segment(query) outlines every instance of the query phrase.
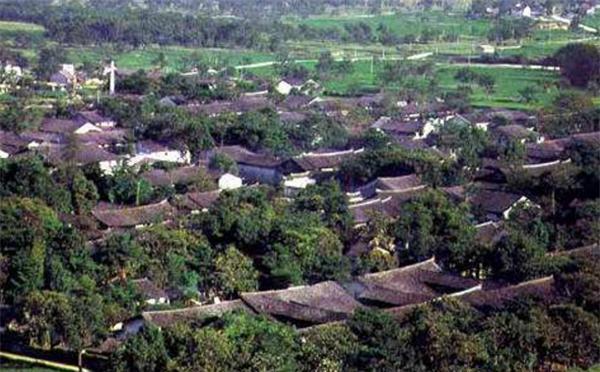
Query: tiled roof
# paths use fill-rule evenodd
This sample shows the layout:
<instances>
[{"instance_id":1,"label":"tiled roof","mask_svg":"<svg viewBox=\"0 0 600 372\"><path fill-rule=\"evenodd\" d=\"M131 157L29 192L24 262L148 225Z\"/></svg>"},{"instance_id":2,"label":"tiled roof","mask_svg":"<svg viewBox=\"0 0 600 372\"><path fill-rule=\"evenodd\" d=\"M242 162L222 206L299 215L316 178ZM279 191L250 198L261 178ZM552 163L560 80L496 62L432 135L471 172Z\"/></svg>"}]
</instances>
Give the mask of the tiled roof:
<instances>
[{"instance_id":1,"label":"tiled roof","mask_svg":"<svg viewBox=\"0 0 600 372\"><path fill-rule=\"evenodd\" d=\"M264 313L279 319L286 320L304 325L319 324L346 319L352 314L354 310L362 306L338 284L332 281L328 281L309 286L292 287L287 289L261 292L241 293L242 300L258 313Z\"/></svg>"},{"instance_id":2,"label":"tiled roof","mask_svg":"<svg viewBox=\"0 0 600 372\"><path fill-rule=\"evenodd\" d=\"M226 313L237 311L253 312L240 300L234 300L232 301L226 301L215 304L199 306L189 307L181 309L157 311L151 311L143 312L142 316L144 320L158 327L168 327L180 323L189 324L195 322L203 322L209 319L219 317Z\"/></svg>"},{"instance_id":3,"label":"tiled roof","mask_svg":"<svg viewBox=\"0 0 600 372\"><path fill-rule=\"evenodd\" d=\"M358 282L364 287L358 291L358 298L362 301L388 306L401 306L428 301L444 294L458 292L480 285L477 281L444 272L435 262L433 258L432 259L412 265L378 273L368 274L358 278Z\"/></svg>"},{"instance_id":4,"label":"tiled roof","mask_svg":"<svg viewBox=\"0 0 600 372\"><path fill-rule=\"evenodd\" d=\"M279 166L282 162L282 160L276 157L266 154L255 153L241 146L233 145L235 146L225 146L217 148L214 151L228 156L238 163L243 164L260 167L275 168Z\"/></svg>"},{"instance_id":5,"label":"tiled roof","mask_svg":"<svg viewBox=\"0 0 600 372\"><path fill-rule=\"evenodd\" d=\"M92 210L92 215L98 219L101 223L110 228L125 228L154 223L161 223L170 219L173 214L173 207L165 200L155 204L133 207L121 208L109 205L100 205Z\"/></svg>"}]
</instances>

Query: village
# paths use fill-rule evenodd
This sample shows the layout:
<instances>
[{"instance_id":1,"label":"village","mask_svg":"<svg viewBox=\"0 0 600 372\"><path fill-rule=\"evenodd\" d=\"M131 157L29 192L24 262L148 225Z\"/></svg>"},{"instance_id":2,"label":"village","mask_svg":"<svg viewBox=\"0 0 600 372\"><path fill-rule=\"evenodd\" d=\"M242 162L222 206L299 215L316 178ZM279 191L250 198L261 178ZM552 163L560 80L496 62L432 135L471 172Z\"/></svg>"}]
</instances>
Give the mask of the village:
<instances>
[{"instance_id":1,"label":"village","mask_svg":"<svg viewBox=\"0 0 600 372\"><path fill-rule=\"evenodd\" d=\"M538 348L536 369L596 365L598 298L600 129L597 97L600 71L596 44L569 43L547 56L524 62L497 54L512 47L491 41L471 46L469 55L443 57L432 52L382 58L338 58L324 50L316 60L283 58L226 67L201 63L175 71L156 61L150 69L123 68L110 57L92 64L62 63L27 65L8 49L1 53L0 90L0 219L0 357L79 370L320 370L450 370L467 365L487 371L494 362L489 348L517 344L501 330L518 334L535 318L535 347L555 350L558 334L583 335L556 355ZM584 21L600 11L600 4L590 1L576 11L549 11L539 2L516 3L507 11L501 6L482 6L480 17L532 20L539 32L576 32L594 36L599 31ZM535 87L531 81L505 106L495 95L503 82L488 72L496 68L543 76ZM336 81L354 74L364 64L379 86L360 87ZM448 356L440 351L455 341L463 354ZM494 340L484 346L464 341L482 334ZM523 362L505 350L507 371ZM577 343L583 344L577 363L566 357ZM482 349L470 356L469 347Z\"/></svg>"}]
</instances>

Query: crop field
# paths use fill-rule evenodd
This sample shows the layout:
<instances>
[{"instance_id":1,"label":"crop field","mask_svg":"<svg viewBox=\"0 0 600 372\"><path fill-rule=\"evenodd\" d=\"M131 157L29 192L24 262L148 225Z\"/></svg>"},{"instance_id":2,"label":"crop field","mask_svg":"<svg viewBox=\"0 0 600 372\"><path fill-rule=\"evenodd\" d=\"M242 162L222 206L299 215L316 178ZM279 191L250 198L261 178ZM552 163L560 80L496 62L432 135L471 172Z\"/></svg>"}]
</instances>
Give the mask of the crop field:
<instances>
[{"instance_id":1,"label":"crop field","mask_svg":"<svg viewBox=\"0 0 600 372\"><path fill-rule=\"evenodd\" d=\"M479 74L487 74L494 77L496 81L494 92L488 96L479 86L472 86L473 92L471 96L471 102L474 106L497 107L501 107L517 109L533 109L538 108L551 102L552 98L556 95L558 91L555 84L560 80L558 73L551 71L546 71L496 67L473 67L472 70ZM456 72L461 68L456 66L445 66L438 69L438 81L442 89L447 90L457 89L458 83L454 78ZM527 87L532 87L536 91L534 103L526 103L522 101L519 92Z\"/></svg>"},{"instance_id":2,"label":"crop field","mask_svg":"<svg viewBox=\"0 0 600 372\"><path fill-rule=\"evenodd\" d=\"M417 13L400 13L389 15L361 15L333 17L329 16L318 16L294 22L317 28L329 28L336 27L343 30L346 25L355 24L362 22L370 26L374 31L381 25L388 27L391 32L399 36L417 35L424 31L429 30L443 35L446 34L479 36L479 37L487 35L491 24L486 20L465 20L464 14L452 14L436 11L437 12Z\"/></svg>"},{"instance_id":3,"label":"crop field","mask_svg":"<svg viewBox=\"0 0 600 372\"><path fill-rule=\"evenodd\" d=\"M474 72L491 75L496 79L495 91L488 96L481 88L475 85L472 86L473 92L470 98L472 105L482 107L503 107L517 109L537 109L551 102L558 91L556 85L560 78L557 72L516 68L512 68L489 66L491 67L472 67ZM373 67L369 61L358 61L353 64L353 70L350 74L341 76L334 76L322 82L327 94L347 94L357 90L371 90L378 89L380 85L378 77L382 65L378 63L373 63ZM455 74L461 67L448 64L438 64L436 71L436 79L442 91L448 91L455 90L459 84L454 78ZM254 74L275 79L277 75L275 68L270 66L250 70ZM532 87L535 91L535 99L529 103L523 102L519 92L526 87ZM309 70L314 71L314 63L303 63Z\"/></svg>"}]
</instances>

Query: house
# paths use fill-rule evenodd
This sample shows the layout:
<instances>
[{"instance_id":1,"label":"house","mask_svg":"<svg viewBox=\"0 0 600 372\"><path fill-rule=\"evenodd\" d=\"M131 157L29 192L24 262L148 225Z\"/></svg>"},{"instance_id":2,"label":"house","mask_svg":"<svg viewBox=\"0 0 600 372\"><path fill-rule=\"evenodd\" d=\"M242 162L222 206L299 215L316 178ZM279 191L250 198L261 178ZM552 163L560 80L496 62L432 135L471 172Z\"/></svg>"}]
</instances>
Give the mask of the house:
<instances>
[{"instance_id":1,"label":"house","mask_svg":"<svg viewBox=\"0 0 600 372\"><path fill-rule=\"evenodd\" d=\"M231 301L225 301L207 305L189 307L178 309L169 310L147 311L142 312L141 317L135 318L128 322L124 329L128 329L130 334L137 333L146 323L161 328L166 328L171 327L177 324L196 324L200 325L213 319L220 318L225 314L237 311L241 311L249 313L253 313L251 309L244 303L240 300L233 300Z\"/></svg>"},{"instance_id":2,"label":"house","mask_svg":"<svg viewBox=\"0 0 600 372\"><path fill-rule=\"evenodd\" d=\"M102 129L93 124L89 123L81 123L77 121L68 119L48 118L44 118L40 126L40 131L48 133L53 133L62 135L77 134L86 134L92 132L102 132Z\"/></svg>"},{"instance_id":3,"label":"house","mask_svg":"<svg viewBox=\"0 0 600 372\"><path fill-rule=\"evenodd\" d=\"M49 163L55 166L59 166L65 162L71 161L77 165L82 166L90 164L98 164L101 171L107 174L111 174L115 168L117 168L122 159L120 156L106 150L94 144L88 145L80 145L72 152L67 146L63 145L49 144L32 148L37 152L41 154Z\"/></svg>"},{"instance_id":4,"label":"house","mask_svg":"<svg viewBox=\"0 0 600 372\"><path fill-rule=\"evenodd\" d=\"M5 159L16 154L27 150L30 142L26 139L12 132L0 130L0 159Z\"/></svg>"},{"instance_id":5,"label":"house","mask_svg":"<svg viewBox=\"0 0 600 372\"><path fill-rule=\"evenodd\" d=\"M147 278L142 278L133 280L132 283L135 287L138 292L143 296L145 302L150 305L156 305L169 304L170 300L166 292L156 286L154 282L153 282Z\"/></svg>"},{"instance_id":6,"label":"house","mask_svg":"<svg viewBox=\"0 0 600 372\"><path fill-rule=\"evenodd\" d=\"M10 63L6 63L3 68L5 74L14 77L18 78L22 77L23 73L23 71L21 67L17 65L14 65Z\"/></svg>"},{"instance_id":7,"label":"house","mask_svg":"<svg viewBox=\"0 0 600 372\"><path fill-rule=\"evenodd\" d=\"M214 149L209 155L210 158L215 154L223 154L235 161L238 167L239 173L243 180L251 183L255 182L264 183L272 185L278 185L281 181L283 176L280 170L282 160L276 157L266 154L255 153L241 146L233 145L235 146L224 146Z\"/></svg>"},{"instance_id":8,"label":"house","mask_svg":"<svg viewBox=\"0 0 600 372\"><path fill-rule=\"evenodd\" d=\"M401 193L390 194L365 200L359 198L360 202L349 205L349 209L353 217L354 223L354 227L358 228L367 224L375 214L380 214L391 217L396 217L401 211L402 206L406 203L411 201L422 192L426 188L419 188L414 190Z\"/></svg>"},{"instance_id":9,"label":"house","mask_svg":"<svg viewBox=\"0 0 600 372\"><path fill-rule=\"evenodd\" d=\"M77 122L82 125L92 125L96 127L104 129L109 128L113 128L116 126L116 122L109 118L103 116L96 111L81 111L76 114L73 119Z\"/></svg>"},{"instance_id":10,"label":"house","mask_svg":"<svg viewBox=\"0 0 600 372\"><path fill-rule=\"evenodd\" d=\"M484 282L483 284L449 296L456 298L467 303L477 309L485 312L502 310L518 299L535 298L537 303L541 303L547 306L554 304L559 300L560 295L553 277L545 277L510 286L506 286L498 288L496 284ZM410 304L384 310L397 319L405 319L419 304Z\"/></svg>"},{"instance_id":11,"label":"house","mask_svg":"<svg viewBox=\"0 0 600 372\"><path fill-rule=\"evenodd\" d=\"M281 102L280 107L286 110L293 111L299 110L307 107L313 99L313 98L307 95L289 95Z\"/></svg>"},{"instance_id":12,"label":"house","mask_svg":"<svg viewBox=\"0 0 600 372\"><path fill-rule=\"evenodd\" d=\"M384 308L404 306L426 302L440 297L444 295L463 293L481 288L480 282L472 279L445 272L436 264L435 259L431 258L416 264L390 270L361 276L353 283L349 287L359 301L364 304Z\"/></svg>"},{"instance_id":13,"label":"house","mask_svg":"<svg viewBox=\"0 0 600 372\"><path fill-rule=\"evenodd\" d=\"M528 198L522 195L500 190L484 189L480 189L468 199L474 210L476 216L481 216L487 221L498 221L502 219L508 219L511 212L515 207L521 205L530 206L534 205Z\"/></svg>"},{"instance_id":14,"label":"house","mask_svg":"<svg viewBox=\"0 0 600 372\"><path fill-rule=\"evenodd\" d=\"M72 89L77 85L78 81L77 76L74 65L70 64L63 64L60 70L52 75L49 80L48 84L53 90L57 88L62 89Z\"/></svg>"},{"instance_id":15,"label":"house","mask_svg":"<svg viewBox=\"0 0 600 372\"><path fill-rule=\"evenodd\" d=\"M481 54L487 55L494 54L495 54L496 50L497 49L493 46L488 44L481 44L477 47L477 51Z\"/></svg>"},{"instance_id":16,"label":"house","mask_svg":"<svg viewBox=\"0 0 600 372\"><path fill-rule=\"evenodd\" d=\"M185 185L194 183L208 177L212 178L205 167L194 165L190 166L177 167L169 170L159 169L152 169L141 174L141 177L153 186L166 187L177 185Z\"/></svg>"},{"instance_id":17,"label":"house","mask_svg":"<svg viewBox=\"0 0 600 372\"><path fill-rule=\"evenodd\" d=\"M94 144L100 147L107 148L112 146L119 147L124 147L128 141L129 138L131 137L129 131L125 129L107 129L109 130L95 131L90 131L86 133L77 135L77 139L79 143L84 144Z\"/></svg>"},{"instance_id":18,"label":"house","mask_svg":"<svg viewBox=\"0 0 600 372\"><path fill-rule=\"evenodd\" d=\"M306 188L308 185L315 184L318 178L335 172L343 162L363 152L364 149L351 150L318 152L308 153L291 158L281 164L281 170L285 177L284 182L285 192L288 196L292 196L300 190Z\"/></svg>"},{"instance_id":19,"label":"house","mask_svg":"<svg viewBox=\"0 0 600 372\"><path fill-rule=\"evenodd\" d=\"M92 214L105 228L110 229L140 228L154 224L167 222L173 217L174 211L173 207L165 200L158 203L133 207L121 207L105 203L101 203L92 210Z\"/></svg>"},{"instance_id":20,"label":"house","mask_svg":"<svg viewBox=\"0 0 600 372\"><path fill-rule=\"evenodd\" d=\"M304 94L313 93L317 91L321 87L315 80L309 79L305 81L301 79L293 78L286 78L279 81L275 86L275 91L282 95L289 95L294 90Z\"/></svg>"},{"instance_id":21,"label":"house","mask_svg":"<svg viewBox=\"0 0 600 372\"><path fill-rule=\"evenodd\" d=\"M135 143L135 155L128 159L128 164L134 166L143 163L165 162L183 164L189 164L191 160L191 156L190 151L171 148L164 144L150 140L146 140Z\"/></svg>"},{"instance_id":22,"label":"house","mask_svg":"<svg viewBox=\"0 0 600 372\"><path fill-rule=\"evenodd\" d=\"M300 286L279 290L256 292L247 292L239 295L245 304L256 312L299 327L304 327L344 320L350 317L355 310L363 307L355 299L338 284L332 281L327 281L308 286Z\"/></svg>"},{"instance_id":23,"label":"house","mask_svg":"<svg viewBox=\"0 0 600 372\"><path fill-rule=\"evenodd\" d=\"M500 142L512 141L516 141L521 143L534 142L543 142L543 137L539 137L536 133L529 129L521 125L517 124L510 124L508 125L504 125L494 128L493 132L496 136Z\"/></svg>"},{"instance_id":24,"label":"house","mask_svg":"<svg viewBox=\"0 0 600 372\"><path fill-rule=\"evenodd\" d=\"M218 199L220 194L220 190L212 190L214 191L198 192L189 192L185 194L175 196L172 201L173 206L179 210L195 214L202 212L206 212Z\"/></svg>"},{"instance_id":25,"label":"house","mask_svg":"<svg viewBox=\"0 0 600 372\"><path fill-rule=\"evenodd\" d=\"M376 195L383 196L391 194L394 194L410 192L421 190L427 187L421 180L419 176L415 174L406 175L397 177L379 177L373 181L364 186L359 189L364 198L369 198Z\"/></svg>"},{"instance_id":26,"label":"house","mask_svg":"<svg viewBox=\"0 0 600 372\"><path fill-rule=\"evenodd\" d=\"M566 153L565 148L565 142L558 140L553 140L540 143L528 144L526 146L526 161L521 168L530 174L535 175L542 174L547 171L554 169L560 165L570 163L571 160Z\"/></svg>"},{"instance_id":27,"label":"house","mask_svg":"<svg viewBox=\"0 0 600 372\"><path fill-rule=\"evenodd\" d=\"M506 235L506 230L504 230L502 221L486 221L486 222L479 224L475 226L476 232L475 240L478 244L486 247L490 247L496 244L500 239Z\"/></svg>"},{"instance_id":28,"label":"house","mask_svg":"<svg viewBox=\"0 0 600 372\"><path fill-rule=\"evenodd\" d=\"M518 298L533 297L546 304L552 304L559 296L554 277L551 276L520 283L516 285L507 286L494 289L488 289L482 288L456 297L461 300L480 310L500 310Z\"/></svg>"},{"instance_id":29,"label":"house","mask_svg":"<svg viewBox=\"0 0 600 372\"><path fill-rule=\"evenodd\" d=\"M258 96L243 96L235 100L221 101L215 101L208 103L191 103L185 106L185 109L192 114L197 114L201 113L210 117L216 117L225 113L234 113L237 115L241 115L247 112L256 111L263 109L275 107L266 97Z\"/></svg>"},{"instance_id":30,"label":"house","mask_svg":"<svg viewBox=\"0 0 600 372\"><path fill-rule=\"evenodd\" d=\"M408 120L394 119L387 117L381 117L370 127L386 133L396 138L400 138L416 140L427 138L435 129L436 125L436 120L423 120L415 119Z\"/></svg>"}]
</instances>

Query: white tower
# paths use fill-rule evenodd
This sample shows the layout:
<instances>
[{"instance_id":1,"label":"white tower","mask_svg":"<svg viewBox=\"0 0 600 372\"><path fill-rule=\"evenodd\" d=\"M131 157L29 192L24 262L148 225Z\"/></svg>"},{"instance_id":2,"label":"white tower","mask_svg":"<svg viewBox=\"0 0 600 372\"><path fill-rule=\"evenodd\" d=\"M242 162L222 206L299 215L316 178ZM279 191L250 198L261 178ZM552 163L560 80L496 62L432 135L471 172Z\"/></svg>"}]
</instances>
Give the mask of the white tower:
<instances>
[{"instance_id":1,"label":"white tower","mask_svg":"<svg viewBox=\"0 0 600 372\"><path fill-rule=\"evenodd\" d=\"M104 72L104 76L105 75L109 74L109 94L114 96L115 92L115 73L116 69L114 61L111 61L110 66L105 68Z\"/></svg>"}]
</instances>

